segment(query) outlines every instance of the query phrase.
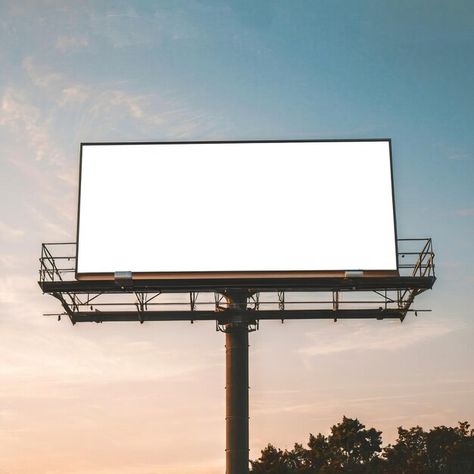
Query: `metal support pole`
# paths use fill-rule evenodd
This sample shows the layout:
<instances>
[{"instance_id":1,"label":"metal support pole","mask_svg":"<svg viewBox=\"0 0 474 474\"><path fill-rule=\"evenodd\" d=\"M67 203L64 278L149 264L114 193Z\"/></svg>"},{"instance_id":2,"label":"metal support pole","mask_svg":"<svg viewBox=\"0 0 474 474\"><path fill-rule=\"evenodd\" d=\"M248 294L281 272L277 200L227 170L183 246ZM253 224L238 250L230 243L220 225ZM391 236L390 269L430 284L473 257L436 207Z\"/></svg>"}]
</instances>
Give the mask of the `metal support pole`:
<instances>
[{"instance_id":1,"label":"metal support pole","mask_svg":"<svg viewBox=\"0 0 474 474\"><path fill-rule=\"evenodd\" d=\"M226 474L249 474L249 361L248 357L249 351L248 337L249 327L245 314L246 310L247 298L245 293L241 292L226 295L230 310L238 311L232 321L225 326L226 338Z\"/></svg>"}]
</instances>

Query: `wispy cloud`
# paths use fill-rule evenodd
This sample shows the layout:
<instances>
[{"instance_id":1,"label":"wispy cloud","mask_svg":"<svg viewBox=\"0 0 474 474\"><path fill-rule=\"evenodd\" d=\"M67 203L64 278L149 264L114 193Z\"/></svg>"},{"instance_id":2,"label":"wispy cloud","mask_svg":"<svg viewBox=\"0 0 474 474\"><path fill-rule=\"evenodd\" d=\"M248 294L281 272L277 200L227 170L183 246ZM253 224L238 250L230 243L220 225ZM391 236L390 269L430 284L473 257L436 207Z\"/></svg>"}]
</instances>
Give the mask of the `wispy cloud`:
<instances>
[{"instance_id":1,"label":"wispy cloud","mask_svg":"<svg viewBox=\"0 0 474 474\"><path fill-rule=\"evenodd\" d=\"M73 108L79 112L80 122L73 129L85 131L90 129L95 134L99 129L102 135L108 131L114 132L118 129L126 128L135 135L135 139L140 138L146 135L153 137L157 134L176 137L189 136L196 136L204 134L217 123L218 118L212 119L201 112L194 111L182 98L169 91L162 91L158 93L136 93L123 89L119 83L101 84L93 84L83 83L58 72L36 63L32 57L26 57L23 62L23 67L34 86L42 91L43 95L50 101L51 117L60 116L63 108ZM39 111L34 109L35 117L39 116Z\"/></svg>"},{"instance_id":2,"label":"wispy cloud","mask_svg":"<svg viewBox=\"0 0 474 474\"><path fill-rule=\"evenodd\" d=\"M90 88L82 84L69 80L65 75L42 65L38 65L31 56L24 58L22 65L33 85L38 88L49 94L50 99L55 103L61 106L73 104L76 105L85 101L90 95Z\"/></svg>"},{"instance_id":3,"label":"wispy cloud","mask_svg":"<svg viewBox=\"0 0 474 474\"><path fill-rule=\"evenodd\" d=\"M5 91L1 101L1 108L0 125L8 127L16 133L18 137L25 137L36 160L46 160L53 163L60 163L63 159L63 154L53 139L50 130L50 121L42 116L40 109L29 102L23 93L16 89L10 88Z\"/></svg>"},{"instance_id":4,"label":"wispy cloud","mask_svg":"<svg viewBox=\"0 0 474 474\"><path fill-rule=\"evenodd\" d=\"M158 115L145 113L145 105L151 98L144 95L131 94L118 90L104 90L106 91L96 93L95 105L92 106L89 111L91 115L98 116L108 116L119 111L128 116L134 119L143 120L147 122L156 124L163 123L163 119Z\"/></svg>"},{"instance_id":5,"label":"wispy cloud","mask_svg":"<svg viewBox=\"0 0 474 474\"><path fill-rule=\"evenodd\" d=\"M34 204L25 204L25 209L31 222L34 222L37 227L42 233L50 236L48 240L69 240L74 234L74 230L71 224L76 216L72 213L73 205L72 199L61 200L58 195L51 192L52 193L43 197L47 206L46 212L38 206ZM53 209L55 212L55 218L50 214Z\"/></svg>"},{"instance_id":6,"label":"wispy cloud","mask_svg":"<svg viewBox=\"0 0 474 474\"><path fill-rule=\"evenodd\" d=\"M62 92L58 102L62 106L74 104L80 104L84 102L89 98L90 94L90 90L86 87L78 84L67 86L62 89Z\"/></svg>"},{"instance_id":7,"label":"wispy cloud","mask_svg":"<svg viewBox=\"0 0 474 474\"><path fill-rule=\"evenodd\" d=\"M460 209L456 210L456 214L460 216L466 217L469 216L474 216L474 208L463 208L465 209Z\"/></svg>"},{"instance_id":8,"label":"wispy cloud","mask_svg":"<svg viewBox=\"0 0 474 474\"><path fill-rule=\"evenodd\" d=\"M453 152L448 156L448 160L457 161L464 161L470 159L471 155L468 153L459 153Z\"/></svg>"},{"instance_id":9,"label":"wispy cloud","mask_svg":"<svg viewBox=\"0 0 474 474\"><path fill-rule=\"evenodd\" d=\"M22 65L28 76L31 80L34 85L40 88L48 88L57 84L63 81L63 76L59 73L48 69L44 67L40 67L36 64L34 62L32 57L26 57L23 61Z\"/></svg>"},{"instance_id":10,"label":"wispy cloud","mask_svg":"<svg viewBox=\"0 0 474 474\"><path fill-rule=\"evenodd\" d=\"M215 362L205 357L198 359L191 357L195 351L177 351L163 350L152 345L145 350L138 347L127 347L112 340L95 341L76 335L50 337L45 333L29 335L10 331L10 338L0 349L2 361L0 373L5 383L20 378L29 380L33 384L45 384L45 379L54 379L60 387L62 377L68 377L63 386L87 384L93 386L115 382L128 383L155 380L184 380L201 371L206 371L215 366ZM21 397L39 396L39 393L18 393L12 384L9 390L3 390L3 396L10 396L14 393ZM23 347L36 347L36 352L24 351Z\"/></svg>"},{"instance_id":11,"label":"wispy cloud","mask_svg":"<svg viewBox=\"0 0 474 474\"><path fill-rule=\"evenodd\" d=\"M432 322L429 324L420 324L404 325L384 324L377 327L365 325L357 325L349 330L345 328L341 331L337 331L337 334L332 333L332 337L328 332L307 333L306 336L315 343L302 348L298 352L303 356L327 355L331 354L354 351L388 351L399 350L411 345L415 344L445 335L451 332L455 329L452 324L436 323Z\"/></svg>"},{"instance_id":12,"label":"wispy cloud","mask_svg":"<svg viewBox=\"0 0 474 474\"><path fill-rule=\"evenodd\" d=\"M31 256L26 262L18 259L16 267L0 273L0 325L2 325L2 332L5 336L4 345L0 350L8 351L8 344L14 344L12 333L8 332L10 327L14 327L18 324L22 332L27 327L37 327L42 320L41 311L47 311L47 308L53 308L57 310L58 305L51 301L44 301L43 296L37 284L38 266L34 260L33 262Z\"/></svg>"},{"instance_id":13,"label":"wispy cloud","mask_svg":"<svg viewBox=\"0 0 474 474\"><path fill-rule=\"evenodd\" d=\"M19 268L19 266L27 261L27 257L16 254L11 254L7 253L5 254L0 254L0 271L5 270L11 270Z\"/></svg>"},{"instance_id":14,"label":"wispy cloud","mask_svg":"<svg viewBox=\"0 0 474 474\"><path fill-rule=\"evenodd\" d=\"M152 47L157 47L164 41L172 41L195 40L202 34L195 22L189 19L189 11L200 9L202 15L209 15L208 8L199 2L187 0L187 11L185 12L181 9L156 9L156 11L144 14L129 6L125 9L111 8L101 12L94 11L90 15L91 20L90 24L91 34L100 39L113 48L119 49L123 48Z\"/></svg>"},{"instance_id":15,"label":"wispy cloud","mask_svg":"<svg viewBox=\"0 0 474 474\"><path fill-rule=\"evenodd\" d=\"M65 53L74 51L85 48L87 47L89 43L88 39L84 36L78 36L62 35L57 38L56 44L56 48L62 52Z\"/></svg>"},{"instance_id":16,"label":"wispy cloud","mask_svg":"<svg viewBox=\"0 0 474 474\"><path fill-rule=\"evenodd\" d=\"M2 221L0 221L0 237L6 240L15 240L21 237L25 234L24 230L17 228L6 223Z\"/></svg>"}]
</instances>

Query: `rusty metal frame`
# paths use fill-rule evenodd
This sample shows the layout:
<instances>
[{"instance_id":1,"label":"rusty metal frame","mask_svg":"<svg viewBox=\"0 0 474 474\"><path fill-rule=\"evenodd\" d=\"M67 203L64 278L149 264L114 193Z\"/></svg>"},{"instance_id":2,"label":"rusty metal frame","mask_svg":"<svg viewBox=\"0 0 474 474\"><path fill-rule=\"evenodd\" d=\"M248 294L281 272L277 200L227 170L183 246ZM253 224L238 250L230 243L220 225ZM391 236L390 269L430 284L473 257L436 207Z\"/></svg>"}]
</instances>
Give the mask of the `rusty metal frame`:
<instances>
[{"instance_id":1,"label":"rusty metal frame","mask_svg":"<svg viewBox=\"0 0 474 474\"><path fill-rule=\"evenodd\" d=\"M73 324L80 322L137 321L141 323L148 321L200 321L215 320L218 329L233 321L233 311L228 305L224 296L225 292L237 288L242 289L243 281L211 282L201 286L192 282L180 282L178 286L162 280L132 280L126 284L110 281L79 281L75 279L75 243L44 243L41 248L39 284L44 293L52 295L61 302L63 311L54 316L67 315ZM412 307L415 297L433 286L435 279L434 253L431 239L398 239L398 256L399 276L350 278L340 277L296 279L282 282L276 281L260 282L255 288L246 288L248 321L253 327L258 328L258 321L272 319L282 320L299 319L376 319L397 318L403 321L408 311L415 311Z\"/></svg>"}]
</instances>

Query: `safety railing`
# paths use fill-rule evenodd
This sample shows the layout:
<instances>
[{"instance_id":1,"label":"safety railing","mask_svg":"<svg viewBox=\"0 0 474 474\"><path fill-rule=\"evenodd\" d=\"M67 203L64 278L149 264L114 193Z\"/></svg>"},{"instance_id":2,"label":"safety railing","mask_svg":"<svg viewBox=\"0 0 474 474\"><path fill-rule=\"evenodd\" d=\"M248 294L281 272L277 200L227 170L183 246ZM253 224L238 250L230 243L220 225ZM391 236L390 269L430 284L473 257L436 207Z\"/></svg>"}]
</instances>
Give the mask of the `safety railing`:
<instances>
[{"instance_id":1,"label":"safety railing","mask_svg":"<svg viewBox=\"0 0 474 474\"><path fill-rule=\"evenodd\" d=\"M42 244L41 251L39 275L40 282L56 281L70 281L75 279L76 251L76 243L72 242L63 242L59 243L46 243ZM435 277L434 253L431 238L424 239L397 239L398 253L398 266L400 276L421 277Z\"/></svg>"},{"instance_id":2,"label":"safety railing","mask_svg":"<svg viewBox=\"0 0 474 474\"><path fill-rule=\"evenodd\" d=\"M76 245L76 243L66 242L62 242L60 243L43 243L41 249L39 276L40 282L53 281L62 281L75 279Z\"/></svg>"},{"instance_id":3,"label":"safety railing","mask_svg":"<svg viewBox=\"0 0 474 474\"><path fill-rule=\"evenodd\" d=\"M398 264L400 276L425 277L435 277L434 253L431 238L427 238L423 239L398 239Z\"/></svg>"}]
</instances>

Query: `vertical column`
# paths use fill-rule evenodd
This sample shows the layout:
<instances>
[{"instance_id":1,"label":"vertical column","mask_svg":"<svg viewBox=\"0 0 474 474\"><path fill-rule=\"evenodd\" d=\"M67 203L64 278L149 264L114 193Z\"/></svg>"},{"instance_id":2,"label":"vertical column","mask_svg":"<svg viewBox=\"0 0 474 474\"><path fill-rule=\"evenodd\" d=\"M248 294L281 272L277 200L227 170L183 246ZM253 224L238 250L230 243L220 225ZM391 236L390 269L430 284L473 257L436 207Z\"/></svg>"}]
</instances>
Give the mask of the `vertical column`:
<instances>
[{"instance_id":1,"label":"vertical column","mask_svg":"<svg viewBox=\"0 0 474 474\"><path fill-rule=\"evenodd\" d=\"M226 474L248 474L249 470L249 361L248 357L249 351L248 335L249 331L248 323L245 317L246 295L237 298L235 294L233 297L228 299L231 309L238 311L230 323L226 325Z\"/></svg>"}]
</instances>

